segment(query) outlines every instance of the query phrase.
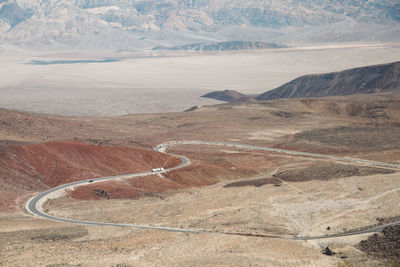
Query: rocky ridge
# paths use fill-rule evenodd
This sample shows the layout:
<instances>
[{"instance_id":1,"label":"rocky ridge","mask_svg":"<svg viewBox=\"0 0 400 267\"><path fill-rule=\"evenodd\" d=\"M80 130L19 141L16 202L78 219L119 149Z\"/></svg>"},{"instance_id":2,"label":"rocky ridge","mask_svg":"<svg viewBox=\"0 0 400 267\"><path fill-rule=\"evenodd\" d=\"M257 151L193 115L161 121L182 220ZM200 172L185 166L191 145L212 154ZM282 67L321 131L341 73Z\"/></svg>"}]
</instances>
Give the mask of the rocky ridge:
<instances>
[{"instance_id":1,"label":"rocky ridge","mask_svg":"<svg viewBox=\"0 0 400 267\"><path fill-rule=\"evenodd\" d=\"M158 46L152 49L155 50L170 50L174 51L178 50L189 51L218 51L241 50L265 49L286 48L289 46L278 44L272 43L268 43L256 41L257 42L235 41L226 41L228 42L208 43L202 43L190 44L179 46L166 47L162 46Z\"/></svg>"},{"instance_id":2,"label":"rocky ridge","mask_svg":"<svg viewBox=\"0 0 400 267\"><path fill-rule=\"evenodd\" d=\"M298 78L275 89L268 91L257 96L249 96L233 90L215 91L201 96L227 102L244 101L254 99L261 101L288 98L309 98L335 96L343 96L359 94L371 94L378 93L382 94L389 93L400 94L400 61L393 63L369 66L346 70L341 72L307 75ZM354 103L348 107L348 113L353 116L360 115L377 118L380 117L385 117L388 115L381 109L385 107L380 104L370 104L362 106L356 103Z\"/></svg>"},{"instance_id":3,"label":"rocky ridge","mask_svg":"<svg viewBox=\"0 0 400 267\"><path fill-rule=\"evenodd\" d=\"M341 72L303 76L296 79L273 90L264 93L255 98L258 100L267 100L283 98L297 98L314 97L337 96L341 96L357 94L388 93L400 93L400 62L394 62L394 63L370 66L346 70Z\"/></svg>"}]
</instances>

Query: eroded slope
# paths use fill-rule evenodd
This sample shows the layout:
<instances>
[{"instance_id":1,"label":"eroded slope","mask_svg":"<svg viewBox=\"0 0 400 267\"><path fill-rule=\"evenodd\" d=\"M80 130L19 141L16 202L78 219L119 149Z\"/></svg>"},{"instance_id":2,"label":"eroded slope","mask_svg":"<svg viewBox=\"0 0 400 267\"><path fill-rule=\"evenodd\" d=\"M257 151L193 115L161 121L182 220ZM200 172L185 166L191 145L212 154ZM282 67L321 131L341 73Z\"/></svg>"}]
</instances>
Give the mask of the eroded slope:
<instances>
[{"instance_id":1,"label":"eroded slope","mask_svg":"<svg viewBox=\"0 0 400 267\"><path fill-rule=\"evenodd\" d=\"M153 168L174 166L179 163L179 159L172 157L168 155L148 150L140 149L118 147L96 146L78 142L49 142L51 143L11 146L0 146L0 159L1 196L2 200L0 204L1 210L10 210L14 208L14 202L17 198L30 192L41 191L64 183L91 178L134 172L148 171Z\"/></svg>"}]
</instances>

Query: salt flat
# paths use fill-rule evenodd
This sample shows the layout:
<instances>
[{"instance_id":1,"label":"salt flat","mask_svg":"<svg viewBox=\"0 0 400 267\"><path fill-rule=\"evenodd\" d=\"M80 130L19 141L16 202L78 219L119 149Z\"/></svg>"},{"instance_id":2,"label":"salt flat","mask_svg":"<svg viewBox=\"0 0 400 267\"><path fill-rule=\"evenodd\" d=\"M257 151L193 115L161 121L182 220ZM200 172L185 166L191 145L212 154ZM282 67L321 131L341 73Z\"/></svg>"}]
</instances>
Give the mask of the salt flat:
<instances>
[{"instance_id":1,"label":"salt flat","mask_svg":"<svg viewBox=\"0 0 400 267\"><path fill-rule=\"evenodd\" d=\"M80 52L50 53L3 52L0 57L0 107L42 113L65 115L79 115L94 116L121 115L133 113L145 113L182 111L194 105L214 104L219 102L199 97L209 91L231 89L253 94L265 92L304 74L338 71L354 67L391 62L400 60L400 44L377 44L367 45L351 44L349 45L329 45L297 48L238 52L203 53L188 52L184 53L156 54L152 52L135 53L131 52L116 53L104 52Z\"/></svg>"}]
</instances>

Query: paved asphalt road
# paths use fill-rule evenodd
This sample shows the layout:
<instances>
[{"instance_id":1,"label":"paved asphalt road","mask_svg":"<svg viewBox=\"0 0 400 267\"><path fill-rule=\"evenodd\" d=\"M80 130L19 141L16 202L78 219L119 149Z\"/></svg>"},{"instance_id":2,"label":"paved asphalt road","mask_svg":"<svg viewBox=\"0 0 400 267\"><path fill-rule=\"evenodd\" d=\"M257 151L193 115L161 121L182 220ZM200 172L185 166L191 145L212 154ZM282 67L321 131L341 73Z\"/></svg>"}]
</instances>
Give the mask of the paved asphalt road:
<instances>
[{"instance_id":1,"label":"paved asphalt road","mask_svg":"<svg viewBox=\"0 0 400 267\"><path fill-rule=\"evenodd\" d=\"M385 227L400 224L400 221L394 222L357 231L346 233L335 234L324 236L299 237L295 236L278 236L249 233L221 232L204 229L189 229L175 228L147 225L143 225L119 223L109 223L89 221L82 221L52 216L43 211L42 206L46 199L51 198L55 198L61 196L60 192L66 189L71 189L77 186L86 185L110 180L121 179L150 175L157 173L163 173L185 167L190 164L190 160L183 156L175 155L181 159L181 164L175 167L170 168L163 171L155 172L145 172L106 177L99 178L74 182L58 186L29 199L25 206L28 212L34 215L44 218L56 221L88 225L105 226L132 227L142 229L148 229L190 233L214 233L235 235L258 236L264 237L287 238L298 240L320 239L363 234L382 231ZM178 145L210 145L225 146L242 149L268 151L288 154L306 157L320 158L329 159L335 161L339 161L352 162L371 166L400 169L400 164L392 164L353 158L342 157L304 152L264 147L226 142L206 141L172 141L158 146L153 150L161 152L168 147Z\"/></svg>"}]
</instances>

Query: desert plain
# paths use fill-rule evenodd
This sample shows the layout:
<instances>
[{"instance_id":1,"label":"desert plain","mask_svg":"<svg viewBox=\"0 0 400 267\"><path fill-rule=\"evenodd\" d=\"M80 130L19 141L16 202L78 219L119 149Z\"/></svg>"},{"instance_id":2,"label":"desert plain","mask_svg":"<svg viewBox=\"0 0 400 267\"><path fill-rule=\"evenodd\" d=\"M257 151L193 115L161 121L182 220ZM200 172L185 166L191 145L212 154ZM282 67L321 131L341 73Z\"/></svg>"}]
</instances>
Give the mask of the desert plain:
<instances>
[{"instance_id":1,"label":"desert plain","mask_svg":"<svg viewBox=\"0 0 400 267\"><path fill-rule=\"evenodd\" d=\"M186 156L191 162L189 166L162 174L98 183L77 188L62 197L46 202L44 208L47 213L61 217L90 221L140 224L188 229L202 229L206 231L199 234L137 229L132 227L92 226L55 222L33 216L25 210L24 205L30 197L59 184L84 179L150 170L154 168L176 166L180 162L174 155L152 151L155 146L169 141L194 140L229 142L369 160L396 164L400 164L400 98L395 95L357 95L345 97L244 102L225 104L199 106L185 112L142 114L108 117L78 117L34 114L0 109L1 166L0 264L4 266L296 266L385 266L390 265L393 248L368 249L360 245L360 241L369 239L374 233L331 238L332 234L350 232L398 220L400 211L400 183L398 169L280 153L206 145L179 145L167 148L169 153ZM336 254L329 256L322 253L328 247ZM296 237L320 237L312 240L297 240ZM385 237L380 232L375 238Z\"/></svg>"},{"instance_id":2,"label":"desert plain","mask_svg":"<svg viewBox=\"0 0 400 267\"><path fill-rule=\"evenodd\" d=\"M71 52L53 51L32 53L21 50L3 51L0 60L0 107L37 113L63 115L105 117L143 113L158 113L183 111L195 105L208 105L221 103L215 100L200 97L212 91L228 89L235 90L245 94L259 94L273 89L302 75L331 72L369 65L388 63L400 59L400 43L365 43L307 44L295 44L289 48L254 50L206 52L186 51L170 51L164 52L152 51L142 52L79 51Z\"/></svg>"}]
</instances>

